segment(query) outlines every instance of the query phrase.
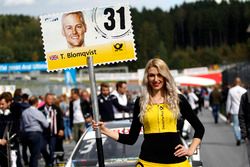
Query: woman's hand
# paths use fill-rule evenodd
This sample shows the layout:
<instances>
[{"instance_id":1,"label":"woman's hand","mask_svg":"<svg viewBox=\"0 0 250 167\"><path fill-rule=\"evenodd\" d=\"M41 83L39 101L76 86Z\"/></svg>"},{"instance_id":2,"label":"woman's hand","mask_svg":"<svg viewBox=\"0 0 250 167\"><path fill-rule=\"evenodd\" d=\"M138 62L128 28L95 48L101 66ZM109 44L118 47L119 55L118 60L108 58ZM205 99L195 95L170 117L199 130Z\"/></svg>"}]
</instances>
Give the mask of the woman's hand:
<instances>
[{"instance_id":1,"label":"woman's hand","mask_svg":"<svg viewBox=\"0 0 250 167\"><path fill-rule=\"evenodd\" d=\"M7 140L4 139L0 139L0 145L5 146L7 144Z\"/></svg>"},{"instance_id":2,"label":"woman's hand","mask_svg":"<svg viewBox=\"0 0 250 167\"><path fill-rule=\"evenodd\" d=\"M178 157L189 156L193 155L193 153L190 149L183 146L183 145L180 144L176 146L175 149L176 150L174 154L174 155Z\"/></svg>"},{"instance_id":3,"label":"woman's hand","mask_svg":"<svg viewBox=\"0 0 250 167\"><path fill-rule=\"evenodd\" d=\"M104 122L98 121L100 122L95 122L95 120L92 120L92 128L95 130L97 130L97 128L101 128L100 129L103 134L103 130L104 131L106 127L104 126Z\"/></svg>"},{"instance_id":4,"label":"woman's hand","mask_svg":"<svg viewBox=\"0 0 250 167\"><path fill-rule=\"evenodd\" d=\"M101 133L106 134L104 135L108 136L117 141L119 137L119 136L118 132L115 132L105 127L105 126L104 122L98 121L100 122L94 122L96 121L92 120L92 128L95 130L97 130L97 128L100 128Z\"/></svg>"}]
</instances>

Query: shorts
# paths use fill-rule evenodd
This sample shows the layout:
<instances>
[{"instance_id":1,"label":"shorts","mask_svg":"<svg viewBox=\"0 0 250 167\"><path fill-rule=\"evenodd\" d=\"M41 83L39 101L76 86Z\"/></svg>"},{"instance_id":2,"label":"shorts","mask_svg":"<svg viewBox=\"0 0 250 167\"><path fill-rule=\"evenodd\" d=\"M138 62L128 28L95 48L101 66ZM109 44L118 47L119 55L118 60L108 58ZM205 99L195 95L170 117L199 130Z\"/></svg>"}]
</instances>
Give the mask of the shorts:
<instances>
[{"instance_id":1,"label":"shorts","mask_svg":"<svg viewBox=\"0 0 250 167\"><path fill-rule=\"evenodd\" d=\"M191 167L191 166L188 160L186 160L183 162L178 163L168 164L154 163L146 161L139 159L136 165L136 167Z\"/></svg>"}]
</instances>

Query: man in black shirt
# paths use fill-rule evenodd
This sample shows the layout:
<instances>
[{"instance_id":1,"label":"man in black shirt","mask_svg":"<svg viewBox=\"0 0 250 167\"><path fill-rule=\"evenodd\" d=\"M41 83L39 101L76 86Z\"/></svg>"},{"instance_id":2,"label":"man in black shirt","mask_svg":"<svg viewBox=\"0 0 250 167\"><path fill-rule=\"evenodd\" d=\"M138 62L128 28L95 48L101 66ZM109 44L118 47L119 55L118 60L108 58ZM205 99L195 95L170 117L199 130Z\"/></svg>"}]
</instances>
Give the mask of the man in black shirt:
<instances>
[{"instance_id":1,"label":"man in black shirt","mask_svg":"<svg viewBox=\"0 0 250 167\"><path fill-rule=\"evenodd\" d=\"M114 116L113 105L112 100L114 99L114 95L110 95L110 89L108 84L104 83L103 83L99 86L101 86L101 92L98 96L98 101L99 111L101 118L102 121L110 121L114 120Z\"/></svg>"},{"instance_id":2,"label":"man in black shirt","mask_svg":"<svg viewBox=\"0 0 250 167\"><path fill-rule=\"evenodd\" d=\"M118 111L127 111L129 107L120 105L116 96L110 94L110 88L108 84L106 83L101 83L100 87L101 91L101 92L98 96L99 114L100 112L101 120L104 121L110 121L114 120L114 108L115 106Z\"/></svg>"},{"instance_id":3,"label":"man in black shirt","mask_svg":"<svg viewBox=\"0 0 250 167\"><path fill-rule=\"evenodd\" d=\"M11 93L7 92L5 92L0 95L0 167L4 167L8 166L8 164L12 166L13 165L20 167L22 166L21 162L21 158L20 156L18 139L19 135L19 118L16 116L11 107L12 101L12 97ZM15 155L11 155L11 152L15 152Z\"/></svg>"}]
</instances>

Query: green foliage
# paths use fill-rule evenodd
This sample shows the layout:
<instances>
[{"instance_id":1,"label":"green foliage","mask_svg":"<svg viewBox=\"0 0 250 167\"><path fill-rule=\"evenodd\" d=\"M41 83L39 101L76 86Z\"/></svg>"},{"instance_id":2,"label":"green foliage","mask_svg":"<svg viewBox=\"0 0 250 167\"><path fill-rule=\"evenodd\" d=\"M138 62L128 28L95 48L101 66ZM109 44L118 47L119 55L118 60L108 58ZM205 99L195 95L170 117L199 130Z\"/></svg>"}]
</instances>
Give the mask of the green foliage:
<instances>
[{"instance_id":1,"label":"green foliage","mask_svg":"<svg viewBox=\"0 0 250 167\"><path fill-rule=\"evenodd\" d=\"M32 17L20 15L18 16L8 15L7 15L0 16L0 57L1 57L0 61L1 63L6 62L19 62L23 61L44 60L43 48L42 43L40 29L40 24L38 19ZM33 56L37 57L34 60Z\"/></svg>"},{"instance_id":2,"label":"green foliage","mask_svg":"<svg viewBox=\"0 0 250 167\"><path fill-rule=\"evenodd\" d=\"M0 46L0 60L4 63L11 62L15 61L14 56L14 54L10 48L4 46Z\"/></svg>"},{"instance_id":3,"label":"green foliage","mask_svg":"<svg viewBox=\"0 0 250 167\"><path fill-rule=\"evenodd\" d=\"M134 23L137 23L139 18L141 18L139 22L141 24L134 24L137 47L138 59L140 62L136 68L143 68L147 60L153 57L161 57L168 63L170 67L179 69L182 68L200 66L207 66L213 64L225 64L229 63L249 60L249 50L250 46L248 40L249 34L247 34L246 30L250 21L250 2L246 2L235 0L228 2L223 0L221 3L217 4L215 0L205 0L192 3L186 3L171 9L168 13L157 8L154 10L149 10L143 9L141 13L135 10L131 13L137 17L133 18ZM157 44L154 42L158 40ZM147 32L153 32L150 34Z\"/></svg>"},{"instance_id":4,"label":"green foliage","mask_svg":"<svg viewBox=\"0 0 250 167\"><path fill-rule=\"evenodd\" d=\"M136 9L131 9L137 56L137 61L120 64L118 65L128 65L131 71L139 68L143 68L148 60L154 57L159 57L165 60L171 68L175 68L179 69L188 67L205 66L213 64L224 64L241 61L250 60L250 28L248 32L246 31L250 22L250 1L229 0L231 1L222 0L219 4L214 0L202 0L192 3L184 3L180 6L176 6L168 11L164 11L159 8L152 10L143 9L141 12ZM0 63L7 62L32 61L39 61L44 60L44 56L42 43L40 26L38 18L20 15L19 16L7 15L0 15ZM109 65L112 66L119 66L117 65Z\"/></svg>"}]
</instances>

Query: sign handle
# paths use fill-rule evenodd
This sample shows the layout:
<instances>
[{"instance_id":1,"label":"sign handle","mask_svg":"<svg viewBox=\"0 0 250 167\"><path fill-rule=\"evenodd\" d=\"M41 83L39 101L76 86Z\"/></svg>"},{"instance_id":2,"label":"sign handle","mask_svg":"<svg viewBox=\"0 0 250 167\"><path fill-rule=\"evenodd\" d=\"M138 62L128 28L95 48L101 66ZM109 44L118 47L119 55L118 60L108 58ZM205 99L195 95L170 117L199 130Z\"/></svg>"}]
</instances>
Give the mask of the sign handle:
<instances>
[{"instance_id":1,"label":"sign handle","mask_svg":"<svg viewBox=\"0 0 250 167\"><path fill-rule=\"evenodd\" d=\"M88 56L87 58L89 73L89 79L91 83L91 96L92 102L93 114L95 122L98 122L100 120L99 117L99 111L97 99L96 82L94 73L93 58L92 56ZM99 167L105 167L104 160L103 147L102 142L101 133L99 128L97 128L96 133L96 143L97 147L98 159Z\"/></svg>"}]
</instances>

